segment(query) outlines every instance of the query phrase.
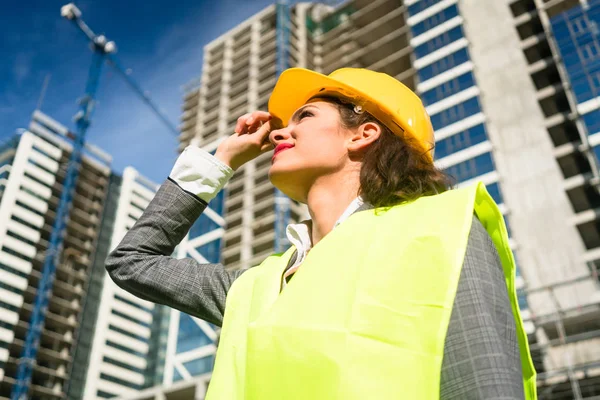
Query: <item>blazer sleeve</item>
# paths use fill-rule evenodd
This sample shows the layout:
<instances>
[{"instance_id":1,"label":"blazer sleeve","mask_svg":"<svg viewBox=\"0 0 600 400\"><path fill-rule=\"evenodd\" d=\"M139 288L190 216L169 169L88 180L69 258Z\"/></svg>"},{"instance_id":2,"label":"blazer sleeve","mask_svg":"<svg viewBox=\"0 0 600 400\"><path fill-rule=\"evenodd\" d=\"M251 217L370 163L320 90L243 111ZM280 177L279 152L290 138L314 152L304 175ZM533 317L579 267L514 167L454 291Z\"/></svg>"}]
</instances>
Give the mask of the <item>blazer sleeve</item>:
<instances>
[{"instance_id":1,"label":"blazer sleeve","mask_svg":"<svg viewBox=\"0 0 600 400\"><path fill-rule=\"evenodd\" d=\"M222 264L199 263L192 258L176 259L171 256L177 246L183 239L192 225L207 207L207 203L191 193L184 190L169 178L162 185L149 205L135 224L126 234L120 243L107 258L106 269L112 280L121 288L143 299L172 307L212 323L218 326L222 325L227 293L232 284L245 270L227 271Z\"/></svg>"},{"instance_id":2,"label":"blazer sleeve","mask_svg":"<svg viewBox=\"0 0 600 400\"><path fill-rule=\"evenodd\" d=\"M505 400L524 399L524 391L520 355L516 333L516 326L498 253L489 235L479 220L474 217L463 266L460 277L446 338L441 375L440 399L446 400L487 399L501 399Z\"/></svg>"}]
</instances>

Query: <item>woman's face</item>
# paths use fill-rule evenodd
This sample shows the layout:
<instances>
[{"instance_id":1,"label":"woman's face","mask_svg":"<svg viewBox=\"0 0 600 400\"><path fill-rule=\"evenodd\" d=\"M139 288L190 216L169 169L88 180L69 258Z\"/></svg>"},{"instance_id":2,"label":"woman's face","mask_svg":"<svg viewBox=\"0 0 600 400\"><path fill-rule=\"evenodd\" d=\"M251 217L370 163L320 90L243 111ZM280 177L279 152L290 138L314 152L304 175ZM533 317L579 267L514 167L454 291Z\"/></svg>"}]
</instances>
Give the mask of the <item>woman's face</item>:
<instances>
[{"instance_id":1,"label":"woman's face","mask_svg":"<svg viewBox=\"0 0 600 400\"><path fill-rule=\"evenodd\" d=\"M319 178L334 174L343 169L348 158L348 150L346 146L348 142L349 132L341 125L339 112L335 105L322 101L315 100L308 103L298 109L293 115L287 127L272 131L269 136L270 141L275 145L275 151L269 173L270 180L276 187L288 196L296 201L305 202L308 190ZM278 146L282 144L292 146L278 152Z\"/></svg>"}]
</instances>

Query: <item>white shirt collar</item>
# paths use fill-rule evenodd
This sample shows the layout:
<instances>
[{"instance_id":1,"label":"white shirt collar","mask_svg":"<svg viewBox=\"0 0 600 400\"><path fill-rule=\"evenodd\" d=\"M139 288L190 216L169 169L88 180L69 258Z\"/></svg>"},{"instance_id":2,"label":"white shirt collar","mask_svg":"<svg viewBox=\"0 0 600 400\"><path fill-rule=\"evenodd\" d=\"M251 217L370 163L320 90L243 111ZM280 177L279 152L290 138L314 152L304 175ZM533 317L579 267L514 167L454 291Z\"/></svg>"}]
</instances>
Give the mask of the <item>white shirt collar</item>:
<instances>
[{"instance_id":1,"label":"white shirt collar","mask_svg":"<svg viewBox=\"0 0 600 400\"><path fill-rule=\"evenodd\" d=\"M308 251L312 246L309 230L311 225L311 220L306 220L296 224L289 224L286 229L286 235L291 244L295 246L298 251L298 256L297 260L302 261ZM357 198L353 200L347 208L338 219L334 225L333 229L343 222L365 203L359 195Z\"/></svg>"}]
</instances>

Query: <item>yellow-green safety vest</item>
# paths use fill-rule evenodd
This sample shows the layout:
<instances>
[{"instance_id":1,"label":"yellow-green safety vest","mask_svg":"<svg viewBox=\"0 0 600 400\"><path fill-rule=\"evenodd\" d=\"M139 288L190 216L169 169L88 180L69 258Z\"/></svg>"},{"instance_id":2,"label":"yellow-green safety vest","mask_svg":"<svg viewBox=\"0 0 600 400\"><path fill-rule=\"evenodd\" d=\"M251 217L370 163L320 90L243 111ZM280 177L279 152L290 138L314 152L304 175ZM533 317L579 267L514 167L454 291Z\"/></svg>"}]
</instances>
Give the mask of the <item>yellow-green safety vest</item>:
<instances>
[{"instance_id":1,"label":"yellow-green safety vest","mask_svg":"<svg viewBox=\"0 0 600 400\"><path fill-rule=\"evenodd\" d=\"M502 215L482 183L473 186L419 199L406 204L357 212L323 238L311 251L286 288L281 292L282 276L294 251L293 247L283 254L269 256L260 266L250 269L235 281L228 294L222 332L212 379L207 394L208 400L287 400L420 399L439 399L440 379L445 340L473 217L475 212L498 249L516 323L526 399L536 399L535 373L518 305L515 284L515 265Z\"/></svg>"}]
</instances>

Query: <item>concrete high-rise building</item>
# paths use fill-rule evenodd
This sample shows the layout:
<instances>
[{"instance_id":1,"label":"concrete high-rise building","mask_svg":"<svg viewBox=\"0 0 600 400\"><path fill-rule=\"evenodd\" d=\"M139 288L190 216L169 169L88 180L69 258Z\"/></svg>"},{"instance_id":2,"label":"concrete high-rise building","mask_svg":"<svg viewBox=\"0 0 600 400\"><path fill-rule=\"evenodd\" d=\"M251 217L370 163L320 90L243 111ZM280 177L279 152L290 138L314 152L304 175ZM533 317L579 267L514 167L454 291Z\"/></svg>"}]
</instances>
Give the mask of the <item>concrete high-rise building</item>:
<instances>
[{"instance_id":1,"label":"concrete high-rise building","mask_svg":"<svg viewBox=\"0 0 600 400\"><path fill-rule=\"evenodd\" d=\"M140 390L163 382L170 311L168 307L146 302L117 287L106 275L105 258L137 220L156 192L158 185L141 176L134 168L126 167L122 177L110 171L111 156L87 143L67 230L61 262L58 266L34 371L30 395L35 398L99 399L136 393ZM39 111L35 111L29 127L0 145L0 298L0 398L7 398L15 381L16 364L21 352L46 250L70 152L72 135L67 128Z\"/></svg>"},{"instance_id":2,"label":"concrete high-rise building","mask_svg":"<svg viewBox=\"0 0 600 400\"><path fill-rule=\"evenodd\" d=\"M0 360L0 397L5 398L9 396L16 377L17 361L21 355L46 252L72 147L67 128L36 110L28 130L24 130L0 147ZM33 398L56 399L65 398L67 386L71 377L75 349L86 346L78 341L78 326L86 311L85 299L90 282L89 275L98 253L108 250L97 245L110 173L110 156L91 146L86 145L64 239L64 245L56 273L31 381L30 394Z\"/></svg>"},{"instance_id":3,"label":"concrete high-rise building","mask_svg":"<svg viewBox=\"0 0 600 400\"><path fill-rule=\"evenodd\" d=\"M141 299L116 286L103 268L104 277L99 298L99 307L93 333L93 340L85 380L85 387L81 399L109 398L136 393L145 387L155 385L156 365L165 366L166 337L162 344L162 360L159 356L160 346L152 354L152 341L160 337L161 329L153 329L155 316L159 315L164 307ZM109 199L113 201L115 209L114 217L103 221L103 227L112 228L110 243L110 249L116 247L126 233L135 223L156 193L158 185L145 178L132 167L126 167L121 178L113 174L114 188L109 195ZM165 337L168 331L165 326L161 331Z\"/></svg>"},{"instance_id":4,"label":"concrete high-rise building","mask_svg":"<svg viewBox=\"0 0 600 400\"><path fill-rule=\"evenodd\" d=\"M276 8L273 4L207 45L204 50L203 69L199 87L189 90L184 97L184 102L179 150L191 143L213 152L221 139L232 134L239 116L257 109L266 109L269 96L276 81ZM273 251L275 235L273 230L275 201L274 190L267 177L271 156L266 154L249 163L237 172L230 182L224 212L227 228L224 237L223 263L231 268L249 267L260 262ZM306 22L309 11L320 6L309 4L298 4L291 9L290 64L314 68L313 40ZM300 204L291 203L291 220L298 221L305 217L305 209Z\"/></svg>"},{"instance_id":5,"label":"concrete high-rise building","mask_svg":"<svg viewBox=\"0 0 600 400\"><path fill-rule=\"evenodd\" d=\"M543 313L536 318L543 361L541 378L546 398L582 398L600 395L600 293L598 289L598 270L600 263L600 226L598 219L600 205L598 159L600 152L600 79L600 1L561 0L557 1L520 0L507 2L510 12L504 19L507 24L512 24L517 34L517 45L512 50L512 58L518 58L522 69L529 79L531 91L528 95L527 108L536 103L536 117L529 129L547 137L543 150L551 165L558 171L556 179L550 183L546 180L538 182L539 189L549 193L551 186L554 191L552 200L559 198L567 204L560 216L564 223L562 230L573 237L568 249L542 254L549 246L541 250L536 260L522 260L525 275L526 263L539 264L540 273L532 286L550 286L548 292L558 299L549 298L562 306L554 313ZM559 242L564 235L546 230L547 234L538 236L542 240L554 237ZM528 146L532 161L540 157L541 150ZM525 235L534 233L532 227L523 227ZM545 213L539 219L558 218Z\"/></svg>"},{"instance_id":6,"label":"concrete high-rise building","mask_svg":"<svg viewBox=\"0 0 600 400\"><path fill-rule=\"evenodd\" d=\"M417 92L424 101L436 131L436 164L455 177L460 186L483 180L505 216L518 266L517 289L538 375L539 399L575 399L600 395L600 294L598 275L600 249L598 148L600 144L599 59L600 0L517 0L495 1L465 0L349 0L335 7L300 2L291 8L289 66L305 67L327 74L341 67L362 67L389 73ZM259 109L266 110L268 98L276 79L276 6L272 5L205 46L203 70L198 87L185 93L179 150L192 143L213 152L222 139L232 134L238 116ZM229 268L249 267L262 261L274 248L275 197L267 176L271 155L264 155L240 168L227 186L224 212L225 226L222 262ZM292 203L292 222L305 217L305 207Z\"/></svg>"}]
</instances>

